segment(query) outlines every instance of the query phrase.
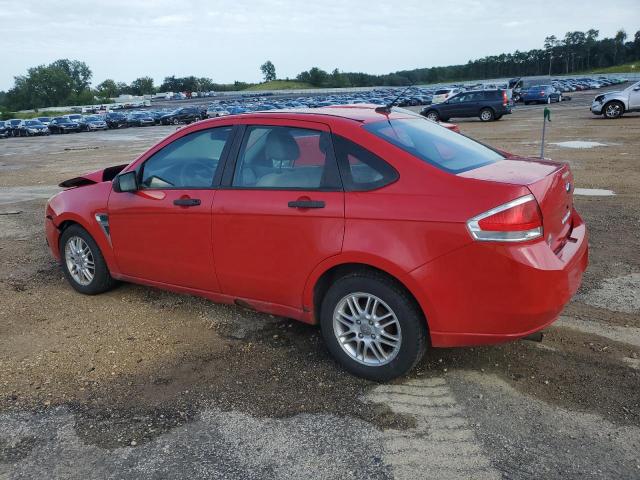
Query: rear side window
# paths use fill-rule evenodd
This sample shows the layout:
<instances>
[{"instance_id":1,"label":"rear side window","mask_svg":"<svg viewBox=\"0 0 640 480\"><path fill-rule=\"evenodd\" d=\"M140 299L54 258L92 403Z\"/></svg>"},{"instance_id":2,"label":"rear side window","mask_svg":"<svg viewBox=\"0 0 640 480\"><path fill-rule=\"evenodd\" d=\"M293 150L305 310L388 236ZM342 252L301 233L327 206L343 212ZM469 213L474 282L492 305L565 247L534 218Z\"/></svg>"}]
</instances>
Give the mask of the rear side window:
<instances>
[{"instance_id":1,"label":"rear side window","mask_svg":"<svg viewBox=\"0 0 640 480\"><path fill-rule=\"evenodd\" d=\"M484 92L485 99L490 100L501 100L502 98L502 93L504 92L497 90L489 90Z\"/></svg>"},{"instance_id":2,"label":"rear side window","mask_svg":"<svg viewBox=\"0 0 640 480\"><path fill-rule=\"evenodd\" d=\"M377 189L394 182L399 176L396 170L381 158L357 144L343 137L337 135L333 135L333 142L335 154L340 168L345 189L348 191L363 191Z\"/></svg>"},{"instance_id":3,"label":"rear side window","mask_svg":"<svg viewBox=\"0 0 640 480\"><path fill-rule=\"evenodd\" d=\"M422 160L450 173L459 173L502 160L504 157L493 150L467 137L449 130L425 119L392 119L371 123L365 126L366 130Z\"/></svg>"}]
</instances>

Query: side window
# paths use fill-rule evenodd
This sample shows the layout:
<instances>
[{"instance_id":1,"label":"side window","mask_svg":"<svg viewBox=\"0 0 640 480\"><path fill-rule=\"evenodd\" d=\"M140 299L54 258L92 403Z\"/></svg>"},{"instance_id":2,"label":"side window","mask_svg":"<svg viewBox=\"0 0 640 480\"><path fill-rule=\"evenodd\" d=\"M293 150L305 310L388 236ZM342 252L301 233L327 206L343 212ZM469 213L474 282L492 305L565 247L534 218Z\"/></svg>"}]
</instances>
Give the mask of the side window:
<instances>
[{"instance_id":1,"label":"side window","mask_svg":"<svg viewBox=\"0 0 640 480\"><path fill-rule=\"evenodd\" d=\"M149 189L184 188L204 188L212 186L214 176L233 127L229 126L199 131L184 136L174 141L156 153L143 163L141 178L141 187Z\"/></svg>"},{"instance_id":2,"label":"side window","mask_svg":"<svg viewBox=\"0 0 640 480\"><path fill-rule=\"evenodd\" d=\"M286 189L340 189L339 175L331 147L330 133L314 130L290 127L272 126L250 126L246 130L237 161L232 186L243 188Z\"/></svg>"},{"instance_id":3,"label":"side window","mask_svg":"<svg viewBox=\"0 0 640 480\"><path fill-rule=\"evenodd\" d=\"M398 177L398 173L392 166L376 155L357 144L341 136L333 135L333 141L335 153L339 164L346 190L357 191L373 190L389 184L395 181Z\"/></svg>"}]
</instances>

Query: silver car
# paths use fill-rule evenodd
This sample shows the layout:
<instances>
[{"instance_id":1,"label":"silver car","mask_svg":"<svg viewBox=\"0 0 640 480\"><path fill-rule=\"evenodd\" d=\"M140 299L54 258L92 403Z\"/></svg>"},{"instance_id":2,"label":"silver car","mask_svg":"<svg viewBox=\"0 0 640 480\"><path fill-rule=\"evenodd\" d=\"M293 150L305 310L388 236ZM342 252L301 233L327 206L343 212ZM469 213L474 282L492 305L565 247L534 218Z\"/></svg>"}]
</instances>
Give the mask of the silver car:
<instances>
[{"instance_id":1,"label":"silver car","mask_svg":"<svg viewBox=\"0 0 640 480\"><path fill-rule=\"evenodd\" d=\"M595 115L604 115L605 118L612 119L619 118L626 112L640 112L640 80L621 91L615 91L609 92L596 96L592 103L590 110Z\"/></svg>"}]
</instances>

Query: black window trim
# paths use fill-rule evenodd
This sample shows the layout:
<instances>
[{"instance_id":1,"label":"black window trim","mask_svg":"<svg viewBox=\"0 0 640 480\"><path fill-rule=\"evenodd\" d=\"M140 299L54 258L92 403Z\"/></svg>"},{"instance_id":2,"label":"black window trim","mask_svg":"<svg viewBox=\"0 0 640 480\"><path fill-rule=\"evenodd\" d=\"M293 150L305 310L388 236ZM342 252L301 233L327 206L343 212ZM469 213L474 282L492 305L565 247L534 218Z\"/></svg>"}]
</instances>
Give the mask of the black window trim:
<instances>
[{"instance_id":1,"label":"black window trim","mask_svg":"<svg viewBox=\"0 0 640 480\"><path fill-rule=\"evenodd\" d=\"M383 158L370 150L360 143L346 137L332 133L332 147L339 169L345 192L368 192L378 190L386 187L398 181L400 177L400 175L397 169ZM366 152L375 157L385 164L393 174L384 183L371 187L363 186L358 188L357 184L352 181L352 175L350 167L346 159L339 158L335 153L335 146L334 138L338 138L343 139L358 146Z\"/></svg>"},{"instance_id":2,"label":"black window trim","mask_svg":"<svg viewBox=\"0 0 640 480\"><path fill-rule=\"evenodd\" d=\"M238 131L238 125L221 125L218 126L200 129L190 132L177 138L152 154L136 167L135 171L137 180L140 190L212 190L219 189L224 168L227 162L232 145L236 138ZM204 187L190 187L182 186L174 187L152 188L142 186L142 178L144 170L144 165L157 154L177 141L191 135L205 131L220 128L228 128L231 127L231 131L224 147L213 177L212 185Z\"/></svg>"},{"instance_id":3,"label":"black window trim","mask_svg":"<svg viewBox=\"0 0 640 480\"><path fill-rule=\"evenodd\" d=\"M281 187L277 188L269 187L259 187L253 186L249 187L239 186L234 186L233 182L235 171L239 158L240 151L246 137L248 140L248 130L252 127L281 127L314 130L312 127L304 127L296 125L287 125L253 123L239 125L238 134L234 139L234 143L226 163L219 188L227 190L243 190L266 191L285 191L344 192L344 183L341 171L335 154L335 150L333 144L333 134L329 128L328 132L330 135L330 154L336 168L337 175L337 179L340 185L335 187L304 188L300 187ZM325 130L315 129L317 131L322 132Z\"/></svg>"}]
</instances>

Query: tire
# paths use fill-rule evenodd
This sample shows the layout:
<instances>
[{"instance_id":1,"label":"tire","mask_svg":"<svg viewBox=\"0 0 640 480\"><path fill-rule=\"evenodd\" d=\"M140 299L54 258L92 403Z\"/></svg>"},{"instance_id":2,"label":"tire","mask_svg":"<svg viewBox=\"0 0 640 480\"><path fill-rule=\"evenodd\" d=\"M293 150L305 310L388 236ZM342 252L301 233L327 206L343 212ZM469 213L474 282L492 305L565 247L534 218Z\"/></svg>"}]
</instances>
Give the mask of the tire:
<instances>
[{"instance_id":1,"label":"tire","mask_svg":"<svg viewBox=\"0 0 640 480\"><path fill-rule=\"evenodd\" d=\"M489 108L483 108L480 112L479 119L484 122L492 121L495 119L495 115L493 110Z\"/></svg>"},{"instance_id":2,"label":"tire","mask_svg":"<svg viewBox=\"0 0 640 480\"><path fill-rule=\"evenodd\" d=\"M547 102L547 104L551 104L552 102L551 96L550 96L548 97L547 98L546 104Z\"/></svg>"},{"instance_id":3,"label":"tire","mask_svg":"<svg viewBox=\"0 0 640 480\"><path fill-rule=\"evenodd\" d=\"M173 126L174 125L178 125L179 124L179 120L176 118L175 117L172 121Z\"/></svg>"},{"instance_id":4,"label":"tire","mask_svg":"<svg viewBox=\"0 0 640 480\"><path fill-rule=\"evenodd\" d=\"M340 278L329 288L321 303L320 320L322 333L327 347L336 360L351 374L375 381L387 381L406 374L417 364L424 354L427 342L427 331L425 319L412 297L402 288L385 276L371 272L362 271L349 274ZM349 320L338 312L350 312L353 318L353 296L358 299L358 306L369 311L383 318L382 327L363 312L357 319ZM346 335L346 341L339 341L338 335ZM359 352L355 345L363 345L363 351ZM380 341L390 341L393 346ZM334 317L343 319L334 321ZM388 321L392 325L383 325ZM363 359L357 359L361 354ZM391 318L387 315L391 311Z\"/></svg>"},{"instance_id":5,"label":"tire","mask_svg":"<svg viewBox=\"0 0 640 480\"><path fill-rule=\"evenodd\" d=\"M84 294L91 295L102 293L109 290L115 285L115 281L111 276L103 256L98 246L92 237L85 229L78 225L72 225L64 230L60 238L59 247L63 270L65 277L72 287L77 291ZM73 274L71 270L74 263L83 262L87 267L87 271L91 272L91 266L87 262L93 260L93 275L90 279L84 274L75 270ZM81 256L73 253L74 245L77 251L79 246L83 251L85 255Z\"/></svg>"},{"instance_id":6,"label":"tire","mask_svg":"<svg viewBox=\"0 0 640 480\"><path fill-rule=\"evenodd\" d=\"M562 101L562 96L560 93L557 98L557 103L563 102Z\"/></svg>"},{"instance_id":7,"label":"tire","mask_svg":"<svg viewBox=\"0 0 640 480\"><path fill-rule=\"evenodd\" d=\"M425 117L430 120L436 122L440 120L440 117L437 111L433 110L429 110L431 111L426 112Z\"/></svg>"},{"instance_id":8,"label":"tire","mask_svg":"<svg viewBox=\"0 0 640 480\"><path fill-rule=\"evenodd\" d=\"M623 115L624 111L624 106L621 102L617 101L611 101L606 104L603 108L603 114L605 118L610 119L615 119L619 118Z\"/></svg>"}]
</instances>

